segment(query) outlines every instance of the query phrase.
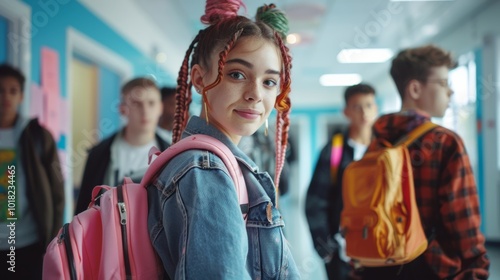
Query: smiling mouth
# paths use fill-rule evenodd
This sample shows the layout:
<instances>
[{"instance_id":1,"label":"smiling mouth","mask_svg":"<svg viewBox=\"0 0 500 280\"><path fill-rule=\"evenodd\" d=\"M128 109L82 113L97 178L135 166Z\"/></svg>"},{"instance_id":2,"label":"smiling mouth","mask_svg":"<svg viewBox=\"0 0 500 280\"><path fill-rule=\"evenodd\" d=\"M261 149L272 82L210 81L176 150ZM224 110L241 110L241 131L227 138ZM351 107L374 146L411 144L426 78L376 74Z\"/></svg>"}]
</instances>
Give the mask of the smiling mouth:
<instances>
[{"instance_id":1,"label":"smiling mouth","mask_svg":"<svg viewBox=\"0 0 500 280\"><path fill-rule=\"evenodd\" d=\"M256 119L261 115L260 113L256 111L244 110L235 110L236 113L240 116L246 119L250 119L251 120Z\"/></svg>"}]
</instances>

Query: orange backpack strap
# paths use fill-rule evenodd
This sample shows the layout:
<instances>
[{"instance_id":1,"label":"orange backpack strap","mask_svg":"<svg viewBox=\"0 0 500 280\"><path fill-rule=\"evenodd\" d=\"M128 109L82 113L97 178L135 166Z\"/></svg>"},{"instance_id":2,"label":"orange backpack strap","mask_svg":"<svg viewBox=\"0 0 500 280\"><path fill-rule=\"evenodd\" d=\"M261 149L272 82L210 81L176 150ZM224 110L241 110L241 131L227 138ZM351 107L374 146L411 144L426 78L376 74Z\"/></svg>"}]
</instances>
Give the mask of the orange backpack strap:
<instances>
[{"instance_id":1,"label":"orange backpack strap","mask_svg":"<svg viewBox=\"0 0 500 280\"><path fill-rule=\"evenodd\" d=\"M337 176L339 167L341 162L343 150L343 134L341 133L336 133L332 138L332 145L330 159L330 170L332 182L335 183L337 182Z\"/></svg>"},{"instance_id":2,"label":"orange backpack strap","mask_svg":"<svg viewBox=\"0 0 500 280\"><path fill-rule=\"evenodd\" d=\"M404 136L399 140L397 142L394 146L403 145L408 146L418 138L424 134L431 129L438 126L438 125L430 121L426 121L411 131L411 132Z\"/></svg>"}]
</instances>

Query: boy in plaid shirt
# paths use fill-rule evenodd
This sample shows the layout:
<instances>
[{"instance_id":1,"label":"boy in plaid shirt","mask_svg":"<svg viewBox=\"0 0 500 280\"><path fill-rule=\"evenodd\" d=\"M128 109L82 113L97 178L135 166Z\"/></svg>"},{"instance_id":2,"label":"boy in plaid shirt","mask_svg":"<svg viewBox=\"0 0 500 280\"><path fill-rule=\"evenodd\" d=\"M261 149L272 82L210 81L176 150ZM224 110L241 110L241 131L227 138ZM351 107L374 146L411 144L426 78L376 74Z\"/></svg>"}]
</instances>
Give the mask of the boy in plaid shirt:
<instances>
[{"instance_id":1,"label":"boy in plaid shirt","mask_svg":"<svg viewBox=\"0 0 500 280\"><path fill-rule=\"evenodd\" d=\"M417 203L423 226L429 241L429 248L416 260L403 266L374 268L364 268L363 279L488 279L489 260L486 254L485 239L480 230L480 216L477 190L469 159L462 140L456 133L438 125L409 146L412 163ZM394 143L417 126L433 117L443 117L453 92L448 85L448 71L456 65L449 53L435 46L430 45L401 51L392 62L391 73L402 99L402 108L400 112L386 115L379 118L374 125L375 138L367 150L373 150L382 146L383 141Z\"/></svg>"}]
</instances>

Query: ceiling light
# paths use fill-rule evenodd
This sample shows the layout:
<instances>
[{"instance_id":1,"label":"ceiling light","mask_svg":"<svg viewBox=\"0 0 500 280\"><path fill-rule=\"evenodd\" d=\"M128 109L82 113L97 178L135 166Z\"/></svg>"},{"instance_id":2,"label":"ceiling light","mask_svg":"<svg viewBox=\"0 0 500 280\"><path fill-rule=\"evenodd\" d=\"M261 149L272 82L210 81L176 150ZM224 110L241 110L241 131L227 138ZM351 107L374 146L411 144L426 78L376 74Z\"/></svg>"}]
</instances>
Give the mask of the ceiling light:
<instances>
[{"instance_id":1,"label":"ceiling light","mask_svg":"<svg viewBox=\"0 0 500 280\"><path fill-rule=\"evenodd\" d=\"M393 55L392 50L387 48L380 48L376 49L344 49L339 52L337 56L338 62L343 63L381 63L385 62L390 59Z\"/></svg>"},{"instance_id":2,"label":"ceiling light","mask_svg":"<svg viewBox=\"0 0 500 280\"><path fill-rule=\"evenodd\" d=\"M167 60L167 55L165 53L161 52L160 52L156 54L156 58L155 58L157 63L165 63Z\"/></svg>"},{"instance_id":3,"label":"ceiling light","mask_svg":"<svg viewBox=\"0 0 500 280\"><path fill-rule=\"evenodd\" d=\"M422 34L426 36L433 36L439 33L439 30L437 26L432 24L428 24L428 25L423 26L421 30Z\"/></svg>"},{"instance_id":4,"label":"ceiling light","mask_svg":"<svg viewBox=\"0 0 500 280\"><path fill-rule=\"evenodd\" d=\"M301 37L300 35L296 33L292 33L292 34L287 35L286 39L287 43L291 44L291 45L300 43L301 41Z\"/></svg>"},{"instance_id":5,"label":"ceiling light","mask_svg":"<svg viewBox=\"0 0 500 280\"><path fill-rule=\"evenodd\" d=\"M323 86L348 86L357 84L361 82L361 76L358 74L325 74L320 77L320 84Z\"/></svg>"}]
</instances>

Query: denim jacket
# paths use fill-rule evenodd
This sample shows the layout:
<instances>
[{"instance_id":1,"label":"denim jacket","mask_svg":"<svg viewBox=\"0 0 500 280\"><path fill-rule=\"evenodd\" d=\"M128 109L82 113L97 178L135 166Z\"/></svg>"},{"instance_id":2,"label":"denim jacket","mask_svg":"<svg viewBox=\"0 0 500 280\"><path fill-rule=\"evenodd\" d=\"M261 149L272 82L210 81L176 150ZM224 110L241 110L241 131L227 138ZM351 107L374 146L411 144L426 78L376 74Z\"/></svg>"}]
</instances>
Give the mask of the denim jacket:
<instances>
[{"instance_id":1,"label":"denim jacket","mask_svg":"<svg viewBox=\"0 0 500 280\"><path fill-rule=\"evenodd\" d=\"M274 207L275 199L274 185L268 174L259 172L257 166L233 143L221 132L198 117L192 116L183 134L183 138L193 134L204 134L214 137L226 144L236 157L245 179L249 197L249 209L246 224L242 217L234 184L222 160L210 152L199 150L186 151L173 158L148 189L149 212L148 217L148 227L152 243L162 262L169 279L299 279L300 277L282 230L284 224L280 212Z\"/></svg>"}]
</instances>

